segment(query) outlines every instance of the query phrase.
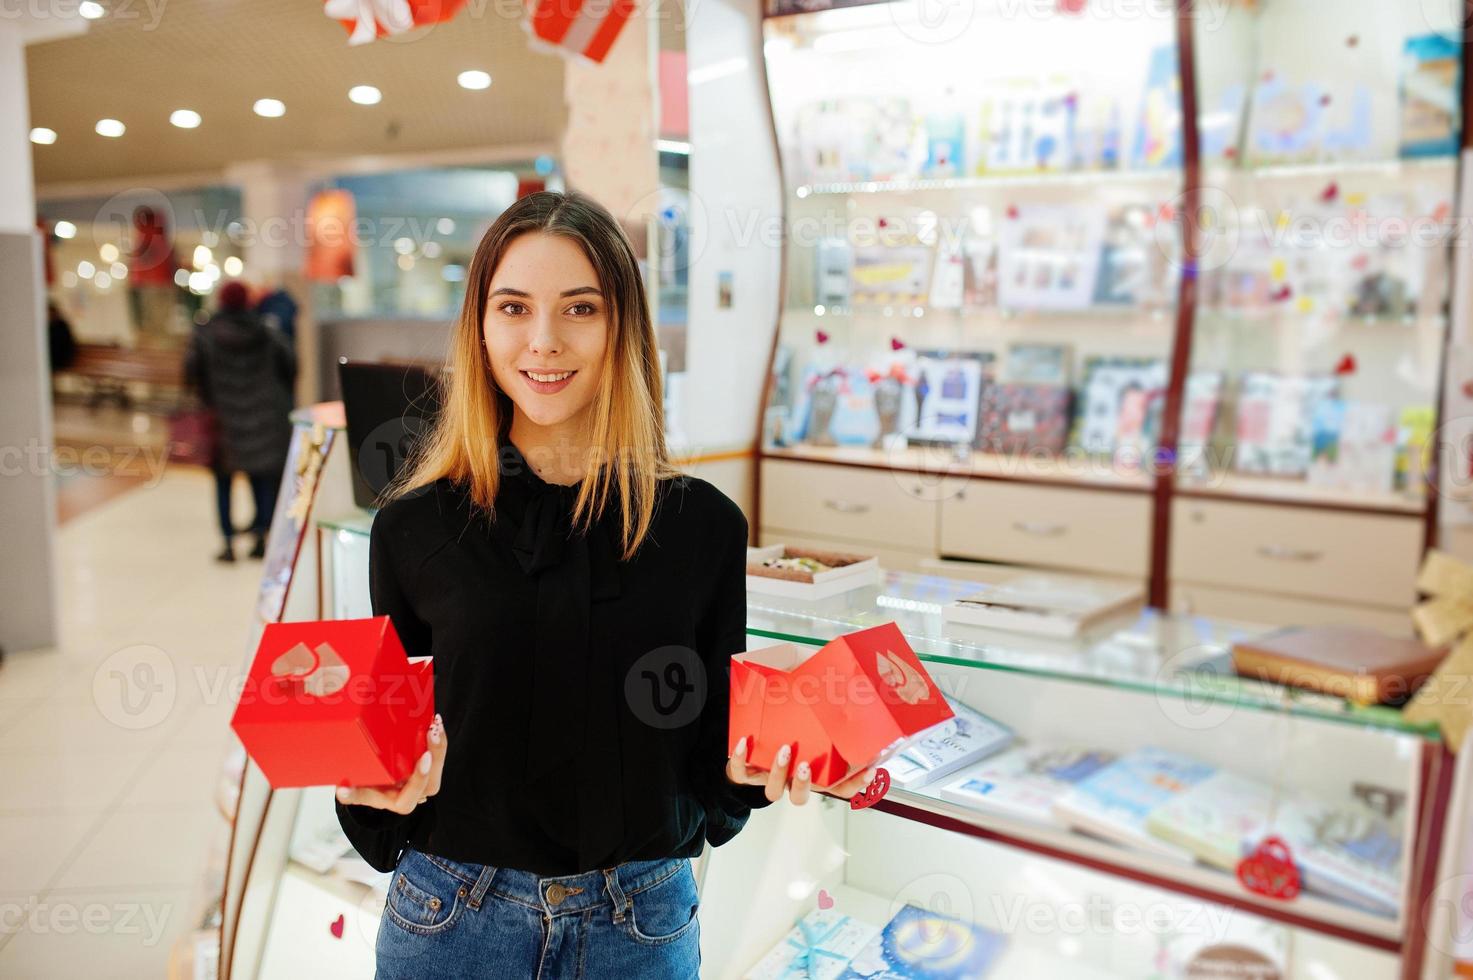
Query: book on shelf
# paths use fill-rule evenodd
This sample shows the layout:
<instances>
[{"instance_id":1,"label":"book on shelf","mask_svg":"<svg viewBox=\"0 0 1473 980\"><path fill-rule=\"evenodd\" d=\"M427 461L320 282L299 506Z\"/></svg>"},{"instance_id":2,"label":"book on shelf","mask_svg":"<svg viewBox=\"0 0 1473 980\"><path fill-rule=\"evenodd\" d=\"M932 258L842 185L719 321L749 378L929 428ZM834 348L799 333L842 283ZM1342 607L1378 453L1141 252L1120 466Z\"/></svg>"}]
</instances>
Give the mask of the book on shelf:
<instances>
[{"instance_id":1,"label":"book on shelf","mask_svg":"<svg viewBox=\"0 0 1473 980\"><path fill-rule=\"evenodd\" d=\"M922 444L959 444L970 446L975 442L982 389L992 381L995 356L991 351L917 351L914 368L916 377L911 393L916 403L915 424L904 433L910 441Z\"/></svg>"},{"instance_id":2,"label":"book on shelf","mask_svg":"<svg viewBox=\"0 0 1473 980\"><path fill-rule=\"evenodd\" d=\"M1129 393L1163 392L1167 381L1167 367L1163 359L1093 356L1086 359L1083 384L1076 400L1073 440L1085 453L1113 454L1119 447L1122 430L1134 437L1144 434L1150 417L1148 404ZM1128 396L1133 400L1129 412L1124 408Z\"/></svg>"},{"instance_id":3,"label":"book on shelf","mask_svg":"<svg viewBox=\"0 0 1473 980\"><path fill-rule=\"evenodd\" d=\"M1241 472L1267 475L1301 477L1307 474L1311 462L1313 421L1318 403L1338 396L1339 380L1334 377L1293 376L1261 371L1244 372L1240 380L1236 416L1237 447L1234 467Z\"/></svg>"},{"instance_id":4,"label":"book on shelf","mask_svg":"<svg viewBox=\"0 0 1473 980\"><path fill-rule=\"evenodd\" d=\"M979 980L990 971L1007 946L1007 936L975 924L908 904L901 908L875 937L855 955L842 975L842 980Z\"/></svg>"},{"instance_id":5,"label":"book on shelf","mask_svg":"<svg viewBox=\"0 0 1473 980\"><path fill-rule=\"evenodd\" d=\"M976 591L953 601L943 608L943 617L949 622L1058 637L1074 637L1095 625L1139 604L1145 595L1139 584L1121 584L1083 577L1049 573L1022 573L991 584L978 583Z\"/></svg>"},{"instance_id":6,"label":"book on shelf","mask_svg":"<svg viewBox=\"0 0 1473 980\"><path fill-rule=\"evenodd\" d=\"M1231 651L1237 673L1286 686L1310 689L1341 697L1359 704L1398 703L1407 699L1446 656L1446 649L1429 649L1419 639L1394 637L1373 629L1352 626L1326 625L1284 628L1234 643Z\"/></svg>"},{"instance_id":7,"label":"book on shelf","mask_svg":"<svg viewBox=\"0 0 1473 980\"><path fill-rule=\"evenodd\" d=\"M999 231L998 300L1003 308L1027 310L1075 310L1090 307L1095 294L1106 224L1106 210L1103 206L1080 204L1069 206L1034 204L1018 207L1002 222Z\"/></svg>"},{"instance_id":8,"label":"book on shelf","mask_svg":"<svg viewBox=\"0 0 1473 980\"><path fill-rule=\"evenodd\" d=\"M868 243L854 245L852 253L850 293L852 305L859 307L897 307L907 309L923 306L927 302L933 247L922 244L899 244Z\"/></svg>"},{"instance_id":9,"label":"book on shelf","mask_svg":"<svg viewBox=\"0 0 1473 980\"><path fill-rule=\"evenodd\" d=\"M1115 753L1089 748L1046 743L1019 746L963 770L940 791L941 799L981 812L1043 824L1054 824L1052 808L1055 801L1077 783L1116 759Z\"/></svg>"},{"instance_id":10,"label":"book on shelf","mask_svg":"<svg viewBox=\"0 0 1473 980\"><path fill-rule=\"evenodd\" d=\"M1008 345L1002 380L1008 383L1023 385L1069 386L1071 378L1071 346L1064 344L1033 342L1015 342Z\"/></svg>"},{"instance_id":11,"label":"book on shelf","mask_svg":"<svg viewBox=\"0 0 1473 980\"><path fill-rule=\"evenodd\" d=\"M1150 833L1186 849L1206 863L1230 872L1267 836L1278 836L1288 844L1304 889L1381 915L1394 916L1400 905L1402 870L1402 839L1393 824L1358 802L1330 803L1293 790L1277 791L1264 781L1221 770L1152 811L1145 822Z\"/></svg>"},{"instance_id":12,"label":"book on shelf","mask_svg":"<svg viewBox=\"0 0 1473 980\"><path fill-rule=\"evenodd\" d=\"M1434 33L1406 38L1403 48L1400 87L1400 152L1403 157L1455 156L1459 151L1460 95L1458 88L1460 73L1460 44L1457 38Z\"/></svg>"},{"instance_id":13,"label":"book on shelf","mask_svg":"<svg viewBox=\"0 0 1473 980\"><path fill-rule=\"evenodd\" d=\"M1073 828L1115 843L1175 859L1190 860L1189 852L1150 834L1146 828L1146 820L1151 811L1204 780L1216 771L1214 767L1179 753L1154 747L1147 747L1126 754L1078 783L1055 802L1053 812L1059 821Z\"/></svg>"},{"instance_id":14,"label":"book on shelf","mask_svg":"<svg viewBox=\"0 0 1473 980\"><path fill-rule=\"evenodd\" d=\"M892 784L904 789L915 789L943 778L962 768L997 754L1015 741L1011 730L970 707L949 700L955 716L937 728L935 732L905 748L886 765Z\"/></svg>"},{"instance_id":15,"label":"book on shelf","mask_svg":"<svg viewBox=\"0 0 1473 980\"><path fill-rule=\"evenodd\" d=\"M1002 383L988 385L983 389L975 445L980 451L999 454L1014 454L1038 452L1057 454L1063 451L1067 442L1072 392L1068 387L1050 384L1029 384Z\"/></svg>"}]
</instances>

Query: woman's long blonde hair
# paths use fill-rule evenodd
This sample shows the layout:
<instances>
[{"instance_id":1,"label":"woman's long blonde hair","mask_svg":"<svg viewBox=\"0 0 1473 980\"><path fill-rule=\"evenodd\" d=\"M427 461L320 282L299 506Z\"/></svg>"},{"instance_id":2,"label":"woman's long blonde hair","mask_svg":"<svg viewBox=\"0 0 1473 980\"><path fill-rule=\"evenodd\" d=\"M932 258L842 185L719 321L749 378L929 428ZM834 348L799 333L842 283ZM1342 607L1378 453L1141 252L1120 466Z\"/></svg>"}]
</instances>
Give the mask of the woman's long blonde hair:
<instances>
[{"instance_id":1,"label":"woman's long blonde hair","mask_svg":"<svg viewBox=\"0 0 1473 980\"><path fill-rule=\"evenodd\" d=\"M483 329L491 278L511 242L522 234L537 232L568 237L580 246L594 268L607 305L609 340L604 354L601 384L589 407L590 466L574 504L572 526L586 532L611 504L620 508L623 558L631 557L647 535L653 517L658 480L678 475L667 453L656 335L633 247L611 214L595 201L576 193L538 192L519 199L497 218L480 242L468 269L465 299L448 351L441 412L410 460L383 495L385 503L445 477L468 488L475 505L494 519L501 441L512 417L512 401L494 382L484 344Z\"/></svg>"}]
</instances>

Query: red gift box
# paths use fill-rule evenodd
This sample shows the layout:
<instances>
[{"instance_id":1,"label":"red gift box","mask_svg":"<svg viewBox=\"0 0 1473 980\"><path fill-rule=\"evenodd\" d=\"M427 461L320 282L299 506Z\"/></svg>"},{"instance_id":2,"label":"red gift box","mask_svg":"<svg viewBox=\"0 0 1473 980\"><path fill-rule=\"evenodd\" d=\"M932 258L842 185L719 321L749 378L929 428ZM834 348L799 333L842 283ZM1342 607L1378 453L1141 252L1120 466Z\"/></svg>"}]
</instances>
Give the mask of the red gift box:
<instances>
[{"instance_id":1,"label":"red gift box","mask_svg":"<svg viewBox=\"0 0 1473 980\"><path fill-rule=\"evenodd\" d=\"M953 717L954 713L894 622L838 637L815 652L795 644L784 644L735 655L731 663L729 752L743 736L750 736L746 760L751 769L769 770L781 745L796 742L792 765L808 761L814 786L830 786L862 768L884 760L918 735Z\"/></svg>"},{"instance_id":2,"label":"red gift box","mask_svg":"<svg viewBox=\"0 0 1473 980\"><path fill-rule=\"evenodd\" d=\"M267 624L230 725L273 788L326 785L379 786L400 783L409 776L426 747L427 730L434 716L433 665L429 658L410 663L388 616L367 619Z\"/></svg>"}]
</instances>

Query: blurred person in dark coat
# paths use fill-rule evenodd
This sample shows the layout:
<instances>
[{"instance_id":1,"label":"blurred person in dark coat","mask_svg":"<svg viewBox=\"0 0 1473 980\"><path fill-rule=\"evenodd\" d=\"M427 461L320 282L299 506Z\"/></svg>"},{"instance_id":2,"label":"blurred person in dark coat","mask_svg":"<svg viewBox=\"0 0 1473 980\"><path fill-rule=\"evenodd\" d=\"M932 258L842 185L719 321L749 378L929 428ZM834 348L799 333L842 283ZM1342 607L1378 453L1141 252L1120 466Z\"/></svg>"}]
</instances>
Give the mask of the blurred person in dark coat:
<instances>
[{"instance_id":1,"label":"blurred person in dark coat","mask_svg":"<svg viewBox=\"0 0 1473 980\"><path fill-rule=\"evenodd\" d=\"M297 365L292 346L280 331L268 327L250 305L248 289L236 280L221 285L218 310L210 320L195 330L186 359L186 377L218 418L219 443L214 467L219 521L225 545L217 560L234 561L232 539L235 532L230 513L231 488L234 474L244 471L250 483L256 513L248 529L255 539L249 557L262 558L290 442L294 383Z\"/></svg>"}]
</instances>

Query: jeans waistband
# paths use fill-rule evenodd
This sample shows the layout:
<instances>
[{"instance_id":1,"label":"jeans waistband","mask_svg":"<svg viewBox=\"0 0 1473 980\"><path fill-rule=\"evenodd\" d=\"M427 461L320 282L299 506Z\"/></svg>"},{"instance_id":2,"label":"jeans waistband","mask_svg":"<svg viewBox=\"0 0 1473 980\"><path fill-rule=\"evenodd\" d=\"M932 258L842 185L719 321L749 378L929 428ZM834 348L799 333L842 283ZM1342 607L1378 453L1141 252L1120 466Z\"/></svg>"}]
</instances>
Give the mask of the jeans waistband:
<instances>
[{"instance_id":1,"label":"jeans waistband","mask_svg":"<svg viewBox=\"0 0 1473 980\"><path fill-rule=\"evenodd\" d=\"M478 908L487 895L520 904L537 912L551 916L573 914L613 905L615 921L621 920L632 895L659 884L682 870L689 859L679 858L627 862L610 868L563 876L541 876L521 870L458 861L419 851L424 858L462 881L468 889L466 902L473 908Z\"/></svg>"}]
</instances>

